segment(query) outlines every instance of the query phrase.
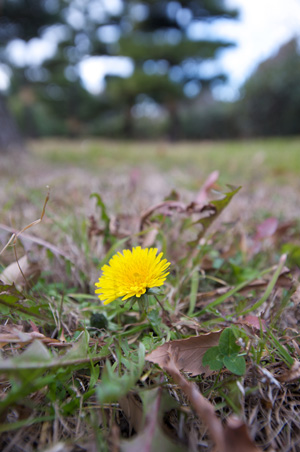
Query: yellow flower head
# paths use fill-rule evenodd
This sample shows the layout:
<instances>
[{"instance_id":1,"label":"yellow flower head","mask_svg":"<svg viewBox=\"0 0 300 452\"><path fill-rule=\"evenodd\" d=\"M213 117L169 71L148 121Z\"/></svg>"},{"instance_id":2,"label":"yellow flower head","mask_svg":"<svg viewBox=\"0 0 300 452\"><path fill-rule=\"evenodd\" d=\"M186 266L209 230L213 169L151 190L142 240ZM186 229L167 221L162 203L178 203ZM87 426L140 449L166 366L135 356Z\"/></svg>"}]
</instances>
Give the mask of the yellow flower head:
<instances>
[{"instance_id":1,"label":"yellow flower head","mask_svg":"<svg viewBox=\"0 0 300 452\"><path fill-rule=\"evenodd\" d=\"M102 267L102 275L98 282L94 284L99 288L94 291L105 305L120 297L124 300L134 296L138 298L145 293L147 289L163 285L168 274L167 270L170 264L166 259L161 260L163 253L157 254L157 248L147 248L143 249L139 246L129 250L123 250L123 254L119 252L110 259L109 264Z\"/></svg>"}]
</instances>

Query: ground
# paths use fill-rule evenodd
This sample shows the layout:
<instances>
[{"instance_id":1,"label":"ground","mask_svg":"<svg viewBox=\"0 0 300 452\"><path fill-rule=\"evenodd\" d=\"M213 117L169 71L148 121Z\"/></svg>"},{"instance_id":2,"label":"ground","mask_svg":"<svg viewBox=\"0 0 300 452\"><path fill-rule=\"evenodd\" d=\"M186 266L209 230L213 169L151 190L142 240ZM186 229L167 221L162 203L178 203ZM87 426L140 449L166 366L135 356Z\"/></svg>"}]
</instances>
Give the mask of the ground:
<instances>
[{"instance_id":1,"label":"ground","mask_svg":"<svg viewBox=\"0 0 300 452\"><path fill-rule=\"evenodd\" d=\"M0 240L4 248L12 235L40 218L48 191L50 197L42 221L32 225L5 249L0 256L2 270L22 258L25 281L16 265L9 267L11 280L16 286L1 284L0 307L2 316L0 340L4 361L0 361L0 374L2 451L54 450L54 445L62 444L62 450L141 450L139 441L150 438L154 449L156 442L167 441L164 449L176 447L168 441L179 441L179 450L210 450L214 438L206 421L199 422L195 413L202 417L184 381L196 382L199 390L212 405L222 423L234 413L247 423L250 433L249 450L298 450L300 420L298 353L299 243L300 140L295 138L249 141L187 143L48 140L29 142L27 155L1 156ZM149 311L142 313L135 304L131 309L114 301L104 309L94 294L94 284L100 276L100 268L115 252L138 244L144 247L158 246L171 262L171 272L157 303L153 295L149 294ZM194 335L201 338L194 351L199 353L204 333L215 341L211 345L217 347L221 330L232 337L222 352L219 371L204 371L201 362L193 374L189 368L191 359L184 354L185 339ZM174 362L144 361L143 354L154 352L166 342L175 340ZM147 411L155 428L151 434L139 421ZM22 355L28 345L41 348L31 350L27 358ZM95 314L101 314L104 324L95 324ZM219 449L226 451L227 432ZM38 365L33 357L37 353L41 357ZM227 193L222 204L219 192ZM165 412L163 425L157 421ZM167 395L172 399L161 403ZM40 341L33 342L40 333ZM152 211L147 210L162 203Z\"/></svg>"}]
</instances>

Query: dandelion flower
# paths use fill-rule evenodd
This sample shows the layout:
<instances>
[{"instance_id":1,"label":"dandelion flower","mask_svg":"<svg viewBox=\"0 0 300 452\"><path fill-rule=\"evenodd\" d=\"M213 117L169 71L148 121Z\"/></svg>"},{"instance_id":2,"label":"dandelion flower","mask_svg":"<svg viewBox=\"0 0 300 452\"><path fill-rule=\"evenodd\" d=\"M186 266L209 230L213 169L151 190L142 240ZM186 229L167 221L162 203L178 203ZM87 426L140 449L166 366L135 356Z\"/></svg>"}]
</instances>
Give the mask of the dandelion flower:
<instances>
[{"instance_id":1,"label":"dandelion flower","mask_svg":"<svg viewBox=\"0 0 300 452\"><path fill-rule=\"evenodd\" d=\"M110 259L109 264L102 267L102 275L95 285L99 288L94 291L105 305L120 297L124 300L133 297L139 298L145 293L147 289L163 285L168 274L167 270L170 264L166 259L162 259L163 253L157 254L157 248L147 248L143 249L139 246L129 250L123 250L123 254L119 252Z\"/></svg>"}]
</instances>

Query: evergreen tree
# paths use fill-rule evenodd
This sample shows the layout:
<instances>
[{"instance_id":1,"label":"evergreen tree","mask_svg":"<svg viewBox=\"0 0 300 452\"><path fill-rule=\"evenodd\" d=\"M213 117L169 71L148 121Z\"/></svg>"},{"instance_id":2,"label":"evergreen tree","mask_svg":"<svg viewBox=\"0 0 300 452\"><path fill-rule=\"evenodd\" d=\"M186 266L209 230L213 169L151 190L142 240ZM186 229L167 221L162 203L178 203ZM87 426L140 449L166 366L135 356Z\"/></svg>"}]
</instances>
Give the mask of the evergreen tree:
<instances>
[{"instance_id":1,"label":"evergreen tree","mask_svg":"<svg viewBox=\"0 0 300 452\"><path fill-rule=\"evenodd\" d=\"M257 69L246 82L242 89L242 97L239 103L239 118L242 125L242 131L245 136L279 136L300 134L300 125L299 121L300 109L300 86L299 82L300 66L300 54L298 48L297 39L293 39L281 47L276 55L269 58L260 64Z\"/></svg>"},{"instance_id":2,"label":"evergreen tree","mask_svg":"<svg viewBox=\"0 0 300 452\"><path fill-rule=\"evenodd\" d=\"M5 0L1 10L0 23L0 51L1 63L8 67L12 73L11 84L8 94L9 98L9 103L25 135L33 137L38 129L38 134L66 134L73 136L85 132L86 126L90 120L102 107L97 98L93 96L82 86L82 82L79 76L78 65L86 56L109 54L110 50L108 45L101 41L98 34L98 30L101 25L114 24L118 22L118 17L106 10L104 3L100 0L89 1L65 0ZM16 39L20 39L26 43L35 38L41 38L47 33L51 33L57 43L55 54L39 65L29 63L22 66L12 60L11 56L7 50L9 44ZM5 115L6 133L2 140L0 128L0 147L5 150L9 141L11 148L20 144L21 140L12 116L5 105L5 98L0 97L0 115ZM5 119L0 117L2 124Z\"/></svg>"},{"instance_id":3,"label":"evergreen tree","mask_svg":"<svg viewBox=\"0 0 300 452\"><path fill-rule=\"evenodd\" d=\"M204 77L201 73L201 63L208 60L214 60L219 50L232 44L220 40L200 39L194 41L191 37L191 26L201 28L202 24L221 18L233 18L237 15L236 11L228 11L221 0L187 0L177 1L155 0L122 0L122 9L115 13L107 10L107 4L99 0L5 0L0 19L0 50L1 62L11 67L13 75L10 92L10 103L18 117L23 129L30 136L35 135L37 128L40 134L68 134L72 136L89 132L108 111L123 114L123 133L132 137L132 107L142 100L154 102L168 113L170 120L169 135L175 139L179 133L178 110L182 101L187 102L190 95L210 88L211 84L217 80L224 80L224 74L217 74L212 77ZM104 55L131 57L134 64L134 72L130 78L112 77L107 78L107 90L100 96L94 97L83 88L78 71L78 65L87 56L99 56ZM13 64L5 50L12 40L18 38L28 42L31 38L41 37L48 31L58 35L56 53L39 66L27 64L24 68ZM115 31L116 38L114 42L104 38L108 25ZM16 135L16 128L11 126L12 135ZM0 107L0 113L8 110Z\"/></svg>"},{"instance_id":4,"label":"evergreen tree","mask_svg":"<svg viewBox=\"0 0 300 452\"><path fill-rule=\"evenodd\" d=\"M201 26L219 18L226 18L231 19L237 17L237 11L229 10L225 7L222 0L185 0L177 1L155 0L145 0L138 2L131 0L126 0L124 4L123 18L120 25L123 31L116 47L118 55L130 57L134 61L135 68L132 76L128 78L110 77L107 81L107 94L118 109L124 109L124 133L128 136L132 135L132 106L141 99L148 99L154 101L168 111L170 122L169 134L171 138L176 139L179 133L178 120L178 111L180 103L187 100L201 91L209 89L213 82L225 80L225 75L220 73L210 77L201 76L201 62L214 60L218 52L233 44L222 40L200 39L192 39L191 30L193 26L201 30Z\"/></svg>"},{"instance_id":5,"label":"evergreen tree","mask_svg":"<svg viewBox=\"0 0 300 452\"><path fill-rule=\"evenodd\" d=\"M1 5L0 28L0 59L1 63L8 67L14 69L14 65L10 62L10 56L6 49L7 44L16 39L21 39L26 41L39 36L41 30L46 26L52 24L58 20L57 14L48 10L45 2L38 0L4 0ZM0 96L0 152L21 151L25 149L23 141L14 119L7 106L5 96Z\"/></svg>"}]
</instances>

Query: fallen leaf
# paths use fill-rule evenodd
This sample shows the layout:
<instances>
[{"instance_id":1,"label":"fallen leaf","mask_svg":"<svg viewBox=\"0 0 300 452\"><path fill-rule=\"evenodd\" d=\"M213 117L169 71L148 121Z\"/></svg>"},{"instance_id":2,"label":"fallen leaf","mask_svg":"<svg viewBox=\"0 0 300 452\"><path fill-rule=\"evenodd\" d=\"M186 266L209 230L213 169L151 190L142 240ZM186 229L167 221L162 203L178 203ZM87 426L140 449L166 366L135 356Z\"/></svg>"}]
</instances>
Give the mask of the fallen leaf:
<instances>
[{"instance_id":1,"label":"fallen leaf","mask_svg":"<svg viewBox=\"0 0 300 452\"><path fill-rule=\"evenodd\" d=\"M195 202L199 204L201 204L207 202L209 198L208 194L210 189L212 189L214 186L219 177L219 171L216 170L211 173L207 178L197 194L195 198Z\"/></svg>"},{"instance_id":2,"label":"fallen leaf","mask_svg":"<svg viewBox=\"0 0 300 452\"><path fill-rule=\"evenodd\" d=\"M29 321L29 322L31 326L32 330L38 333L39 333L39 329L38 328L32 320Z\"/></svg>"},{"instance_id":3,"label":"fallen leaf","mask_svg":"<svg viewBox=\"0 0 300 452\"><path fill-rule=\"evenodd\" d=\"M43 343L48 346L70 346L71 344L63 341L47 337L41 333L37 331L28 332L24 332L14 327L10 329L3 327L0 331L0 348L6 345L11 343L15 343L22 347L27 344L34 342L37 339Z\"/></svg>"},{"instance_id":4,"label":"fallen leaf","mask_svg":"<svg viewBox=\"0 0 300 452\"><path fill-rule=\"evenodd\" d=\"M255 240L261 240L265 238L270 237L276 232L278 226L278 222L277 218L271 217L265 220L257 226Z\"/></svg>"},{"instance_id":5,"label":"fallen leaf","mask_svg":"<svg viewBox=\"0 0 300 452\"><path fill-rule=\"evenodd\" d=\"M222 331L218 331L192 337L186 339L170 341L155 349L144 358L149 361L157 364L161 367L164 368L169 361L170 357L173 359L178 369L189 373L193 376L199 375L204 373L206 377L213 373L208 366L202 366L202 359L206 351L210 348L218 345L220 335Z\"/></svg>"},{"instance_id":6,"label":"fallen leaf","mask_svg":"<svg viewBox=\"0 0 300 452\"><path fill-rule=\"evenodd\" d=\"M161 202L151 207L144 212L142 214L140 220L140 230L142 231L144 227L144 225L154 212L158 211L163 214L167 216L171 215L173 211L184 213L182 212L186 212L187 208L185 204L179 201L167 200L162 202Z\"/></svg>"},{"instance_id":7,"label":"fallen leaf","mask_svg":"<svg viewBox=\"0 0 300 452\"><path fill-rule=\"evenodd\" d=\"M201 394L196 384L188 381L179 371L173 359L171 358L164 368L171 376L175 382L182 390L185 394L190 402L194 410L200 419L206 426L210 435L216 446L216 452L259 452L260 450L254 444L249 435L247 427L242 420L234 418L229 419L228 425L224 428L221 421L216 415L214 406Z\"/></svg>"},{"instance_id":8,"label":"fallen leaf","mask_svg":"<svg viewBox=\"0 0 300 452\"><path fill-rule=\"evenodd\" d=\"M5 373L10 373L15 374L16 370L31 371L35 369L44 369L68 367L74 365L85 365L93 361L98 361L106 356L105 354L101 355L101 354L90 355L89 338L88 334L84 331L80 336L76 342L70 343L70 349L64 355L58 356L51 353L39 339L34 340L26 349L25 351L10 358L3 358L0 353L0 372Z\"/></svg>"},{"instance_id":9,"label":"fallen leaf","mask_svg":"<svg viewBox=\"0 0 300 452\"><path fill-rule=\"evenodd\" d=\"M133 428L137 433L141 431L143 420L143 414L142 405L141 401L137 400L135 394L130 391L127 395L119 400L119 404L125 415L129 425L130 434Z\"/></svg>"},{"instance_id":10,"label":"fallen leaf","mask_svg":"<svg viewBox=\"0 0 300 452\"><path fill-rule=\"evenodd\" d=\"M300 378L300 362L295 360L291 368L277 378L280 382L289 382Z\"/></svg>"},{"instance_id":11,"label":"fallen leaf","mask_svg":"<svg viewBox=\"0 0 300 452\"><path fill-rule=\"evenodd\" d=\"M119 215L111 217L109 225L109 230L110 234L120 239L125 238L132 234L139 232L139 216L127 214L119 214Z\"/></svg>"},{"instance_id":12,"label":"fallen leaf","mask_svg":"<svg viewBox=\"0 0 300 452\"><path fill-rule=\"evenodd\" d=\"M293 297L291 297L296 307L299 303L300 305L300 285L298 282L298 284L295 291L292 296Z\"/></svg>"},{"instance_id":13,"label":"fallen leaf","mask_svg":"<svg viewBox=\"0 0 300 452\"><path fill-rule=\"evenodd\" d=\"M28 281L36 281L40 275L41 271L39 264L35 262L29 260L27 255L25 255L17 260L19 262L14 262L7 267L5 269L0 275L0 280L4 282L4 284L15 284L16 287L24 287ZM22 271L21 273L20 268Z\"/></svg>"},{"instance_id":14,"label":"fallen leaf","mask_svg":"<svg viewBox=\"0 0 300 452\"><path fill-rule=\"evenodd\" d=\"M159 231L159 229L158 227L154 227L150 229L143 239L142 246L143 248L152 247L154 244Z\"/></svg>"},{"instance_id":15,"label":"fallen leaf","mask_svg":"<svg viewBox=\"0 0 300 452\"><path fill-rule=\"evenodd\" d=\"M143 397L143 409L144 413L143 418L144 418L143 425L141 432L130 440L122 440L120 446L120 452L155 452L159 451L170 452L187 452L185 447L178 444L173 441L165 434L160 425L164 411L167 411L163 405L163 392L161 387L147 392ZM169 409L173 408L172 404Z\"/></svg>"},{"instance_id":16,"label":"fallen leaf","mask_svg":"<svg viewBox=\"0 0 300 452\"><path fill-rule=\"evenodd\" d=\"M225 445L224 451L229 452L258 452L260 449L257 448L254 443L250 437L248 429L246 424L240 419L235 416L232 416L228 418L224 433Z\"/></svg>"},{"instance_id":17,"label":"fallen leaf","mask_svg":"<svg viewBox=\"0 0 300 452\"><path fill-rule=\"evenodd\" d=\"M197 225L202 226L200 230L195 241L189 242L190 246L196 246L204 235L213 222L215 221L230 202L233 197L238 193L241 187L234 187L228 184L228 186L231 191L222 194L222 198L212 201L208 204L202 207L201 212L207 211L207 215L203 218L201 218L193 223L193 225Z\"/></svg>"},{"instance_id":18,"label":"fallen leaf","mask_svg":"<svg viewBox=\"0 0 300 452\"><path fill-rule=\"evenodd\" d=\"M278 225L278 221L276 218L272 217L265 220L260 224L256 227L256 231L255 235L253 239L253 244L251 249L251 253L253 254L257 254L261 249L262 243L264 239L272 237L275 233L277 229Z\"/></svg>"},{"instance_id":19,"label":"fallen leaf","mask_svg":"<svg viewBox=\"0 0 300 452\"><path fill-rule=\"evenodd\" d=\"M171 356L165 364L164 368L171 376L175 382L183 391L189 400L198 417L202 420L207 427L211 436L215 443L219 452L223 450L224 441L223 434L224 434L221 421L217 417L213 406L200 392L195 383L191 383L185 379L179 371L174 359Z\"/></svg>"},{"instance_id":20,"label":"fallen leaf","mask_svg":"<svg viewBox=\"0 0 300 452\"><path fill-rule=\"evenodd\" d=\"M244 319L239 319L237 323L246 325L251 327L256 330L260 331L261 327L263 332L267 331L267 325L265 320L253 315L248 315L243 318Z\"/></svg>"}]
</instances>

